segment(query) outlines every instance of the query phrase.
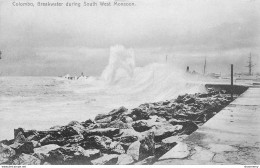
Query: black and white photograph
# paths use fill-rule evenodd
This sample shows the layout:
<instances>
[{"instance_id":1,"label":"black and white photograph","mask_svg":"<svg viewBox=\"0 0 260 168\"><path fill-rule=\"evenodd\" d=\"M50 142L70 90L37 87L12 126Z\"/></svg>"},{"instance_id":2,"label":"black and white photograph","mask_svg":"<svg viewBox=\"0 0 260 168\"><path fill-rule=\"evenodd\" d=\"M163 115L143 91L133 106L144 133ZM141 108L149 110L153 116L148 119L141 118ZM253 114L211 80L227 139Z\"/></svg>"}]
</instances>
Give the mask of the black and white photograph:
<instances>
[{"instance_id":1,"label":"black and white photograph","mask_svg":"<svg viewBox=\"0 0 260 168\"><path fill-rule=\"evenodd\" d=\"M193 166L197 165L220 166L239 166L245 168L258 168L260 164L260 0L255 0L0 0L0 168L24 168L37 165L51 166L58 165L68 166L115 165L152 165Z\"/></svg>"}]
</instances>

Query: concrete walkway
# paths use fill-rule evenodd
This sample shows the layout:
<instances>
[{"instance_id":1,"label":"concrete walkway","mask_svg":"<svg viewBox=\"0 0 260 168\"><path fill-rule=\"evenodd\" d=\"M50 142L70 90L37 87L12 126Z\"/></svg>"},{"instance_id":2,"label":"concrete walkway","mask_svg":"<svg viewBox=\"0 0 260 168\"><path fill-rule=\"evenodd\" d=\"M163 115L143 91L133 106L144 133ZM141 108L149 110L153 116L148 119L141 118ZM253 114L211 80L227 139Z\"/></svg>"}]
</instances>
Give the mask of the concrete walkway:
<instances>
[{"instance_id":1,"label":"concrete walkway","mask_svg":"<svg viewBox=\"0 0 260 168\"><path fill-rule=\"evenodd\" d=\"M251 165L260 164L260 88L249 88L247 91L212 118L206 123L180 143L177 148L175 147L168 152L157 162L154 164L183 164L187 165L192 164L234 164Z\"/></svg>"}]
</instances>

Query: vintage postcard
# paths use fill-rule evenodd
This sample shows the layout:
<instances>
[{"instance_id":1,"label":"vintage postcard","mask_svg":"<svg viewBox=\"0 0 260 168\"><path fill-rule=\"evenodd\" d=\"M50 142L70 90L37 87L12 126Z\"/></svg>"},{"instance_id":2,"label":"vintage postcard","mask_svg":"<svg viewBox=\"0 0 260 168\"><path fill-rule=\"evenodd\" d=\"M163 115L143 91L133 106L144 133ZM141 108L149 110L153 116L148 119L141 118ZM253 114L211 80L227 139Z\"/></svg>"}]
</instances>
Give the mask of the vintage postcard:
<instances>
[{"instance_id":1,"label":"vintage postcard","mask_svg":"<svg viewBox=\"0 0 260 168\"><path fill-rule=\"evenodd\" d=\"M238 165L250 168L260 165L260 9L260 0L0 0L0 162L2 168L19 167L24 168L28 165L180 165Z\"/></svg>"}]
</instances>

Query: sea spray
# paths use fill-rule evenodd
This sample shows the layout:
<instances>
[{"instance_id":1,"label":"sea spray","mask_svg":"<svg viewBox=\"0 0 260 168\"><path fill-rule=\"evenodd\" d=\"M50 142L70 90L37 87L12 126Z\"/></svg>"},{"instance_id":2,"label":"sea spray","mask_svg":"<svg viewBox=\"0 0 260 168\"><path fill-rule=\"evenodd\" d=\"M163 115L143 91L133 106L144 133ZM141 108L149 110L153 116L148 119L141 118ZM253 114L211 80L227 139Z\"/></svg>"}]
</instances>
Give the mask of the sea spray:
<instances>
[{"instance_id":1,"label":"sea spray","mask_svg":"<svg viewBox=\"0 0 260 168\"><path fill-rule=\"evenodd\" d=\"M103 79L106 83L111 84L115 83L121 79L124 78L129 78L133 77L134 73L135 63L135 59L133 49L127 49L123 46L119 45L117 45L110 48L110 55L109 62L104 71L102 72L101 79Z\"/></svg>"}]
</instances>

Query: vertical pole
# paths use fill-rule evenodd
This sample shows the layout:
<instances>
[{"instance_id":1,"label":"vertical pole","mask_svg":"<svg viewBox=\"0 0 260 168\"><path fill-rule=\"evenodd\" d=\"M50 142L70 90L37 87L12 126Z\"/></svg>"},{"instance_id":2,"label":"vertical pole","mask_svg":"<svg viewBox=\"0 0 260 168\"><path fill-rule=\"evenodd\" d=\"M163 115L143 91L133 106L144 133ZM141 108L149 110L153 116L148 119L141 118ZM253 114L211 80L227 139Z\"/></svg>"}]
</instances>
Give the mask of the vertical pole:
<instances>
[{"instance_id":1,"label":"vertical pole","mask_svg":"<svg viewBox=\"0 0 260 168\"><path fill-rule=\"evenodd\" d=\"M231 98L233 101L233 64L231 64Z\"/></svg>"}]
</instances>

